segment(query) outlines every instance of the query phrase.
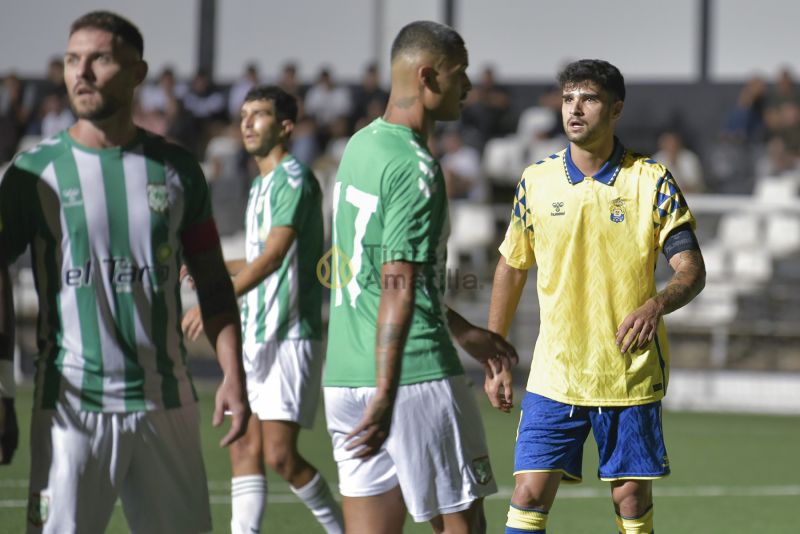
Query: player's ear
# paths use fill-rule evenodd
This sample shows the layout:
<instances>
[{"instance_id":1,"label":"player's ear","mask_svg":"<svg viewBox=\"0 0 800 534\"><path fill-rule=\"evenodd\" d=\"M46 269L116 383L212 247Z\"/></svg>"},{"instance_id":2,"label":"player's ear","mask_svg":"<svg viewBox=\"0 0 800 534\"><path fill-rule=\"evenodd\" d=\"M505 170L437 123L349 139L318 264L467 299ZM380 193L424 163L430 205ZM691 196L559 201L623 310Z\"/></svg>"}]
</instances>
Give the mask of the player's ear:
<instances>
[{"instance_id":1,"label":"player's ear","mask_svg":"<svg viewBox=\"0 0 800 534\"><path fill-rule=\"evenodd\" d=\"M288 140L290 137L295 125L293 121L289 119L284 119L281 123L281 137Z\"/></svg>"},{"instance_id":2,"label":"player's ear","mask_svg":"<svg viewBox=\"0 0 800 534\"><path fill-rule=\"evenodd\" d=\"M617 119L619 118L622 112L624 105L624 101L620 100L616 100L613 105L612 112L612 118L616 120Z\"/></svg>"},{"instance_id":3,"label":"player's ear","mask_svg":"<svg viewBox=\"0 0 800 534\"><path fill-rule=\"evenodd\" d=\"M146 79L149 68L147 62L143 60L139 60L134 67L135 71L135 76L136 84L139 85Z\"/></svg>"},{"instance_id":4,"label":"player's ear","mask_svg":"<svg viewBox=\"0 0 800 534\"><path fill-rule=\"evenodd\" d=\"M422 64L417 69L417 75L420 88L427 89L433 92L438 92L438 84L436 78L436 69L428 64Z\"/></svg>"}]
</instances>

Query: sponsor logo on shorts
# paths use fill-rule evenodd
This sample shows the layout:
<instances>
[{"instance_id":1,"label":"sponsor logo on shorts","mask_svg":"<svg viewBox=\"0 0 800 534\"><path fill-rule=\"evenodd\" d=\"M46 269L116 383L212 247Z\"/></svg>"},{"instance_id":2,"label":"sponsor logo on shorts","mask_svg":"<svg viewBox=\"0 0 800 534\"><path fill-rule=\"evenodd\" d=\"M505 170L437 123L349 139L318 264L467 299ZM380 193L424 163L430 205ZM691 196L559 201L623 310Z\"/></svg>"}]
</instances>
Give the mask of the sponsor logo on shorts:
<instances>
[{"instance_id":1,"label":"sponsor logo on shorts","mask_svg":"<svg viewBox=\"0 0 800 534\"><path fill-rule=\"evenodd\" d=\"M669 467L669 459L667 455L665 455L662 459L662 467L667 468Z\"/></svg>"},{"instance_id":2,"label":"sponsor logo on shorts","mask_svg":"<svg viewBox=\"0 0 800 534\"><path fill-rule=\"evenodd\" d=\"M493 478L492 469L488 455L483 457L477 458L472 461L472 469L474 477L479 484L484 485L490 482Z\"/></svg>"},{"instance_id":3,"label":"sponsor logo on shorts","mask_svg":"<svg viewBox=\"0 0 800 534\"><path fill-rule=\"evenodd\" d=\"M28 505L28 522L35 527L41 527L47 520L49 513L49 497L40 493L31 493Z\"/></svg>"}]
</instances>

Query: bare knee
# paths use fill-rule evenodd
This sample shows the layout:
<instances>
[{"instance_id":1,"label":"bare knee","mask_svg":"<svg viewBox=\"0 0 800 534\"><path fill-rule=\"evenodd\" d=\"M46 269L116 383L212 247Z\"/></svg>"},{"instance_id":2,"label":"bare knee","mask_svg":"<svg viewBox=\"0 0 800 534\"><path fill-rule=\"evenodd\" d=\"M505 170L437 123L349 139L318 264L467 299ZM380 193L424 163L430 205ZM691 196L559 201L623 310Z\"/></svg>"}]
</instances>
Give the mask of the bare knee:
<instances>
[{"instance_id":1,"label":"bare knee","mask_svg":"<svg viewBox=\"0 0 800 534\"><path fill-rule=\"evenodd\" d=\"M639 517L646 513L648 509L652 506L652 485L651 481L629 480L624 480L612 483L612 496L616 512L623 517Z\"/></svg>"},{"instance_id":2,"label":"bare knee","mask_svg":"<svg viewBox=\"0 0 800 534\"><path fill-rule=\"evenodd\" d=\"M293 473L297 460L296 458L297 454L288 444L276 442L266 443L264 447L264 459L267 465L283 478L289 478Z\"/></svg>"},{"instance_id":3,"label":"bare knee","mask_svg":"<svg viewBox=\"0 0 800 534\"><path fill-rule=\"evenodd\" d=\"M468 509L463 511L438 516L432 519L430 523L435 534L486 534L487 526L483 505L483 498L475 500Z\"/></svg>"},{"instance_id":4,"label":"bare knee","mask_svg":"<svg viewBox=\"0 0 800 534\"><path fill-rule=\"evenodd\" d=\"M262 472L263 468L261 454L261 443L260 439L254 438L249 432L244 436L230 445L229 451L232 468L234 475L251 473Z\"/></svg>"},{"instance_id":5,"label":"bare knee","mask_svg":"<svg viewBox=\"0 0 800 534\"><path fill-rule=\"evenodd\" d=\"M533 508L544 511L548 511L552 506L561 478L560 473L526 473L515 476L515 487L511 501L513 505L526 508Z\"/></svg>"}]
</instances>

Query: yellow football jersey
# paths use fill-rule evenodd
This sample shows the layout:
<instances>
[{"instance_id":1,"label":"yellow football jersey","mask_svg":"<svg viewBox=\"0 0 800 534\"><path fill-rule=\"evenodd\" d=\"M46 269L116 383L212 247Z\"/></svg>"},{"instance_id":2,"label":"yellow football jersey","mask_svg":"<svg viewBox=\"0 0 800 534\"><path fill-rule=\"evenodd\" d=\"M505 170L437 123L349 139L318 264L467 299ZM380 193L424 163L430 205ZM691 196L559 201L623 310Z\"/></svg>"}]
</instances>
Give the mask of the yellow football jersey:
<instances>
[{"instance_id":1,"label":"yellow football jersey","mask_svg":"<svg viewBox=\"0 0 800 534\"><path fill-rule=\"evenodd\" d=\"M643 404L661 399L665 395L669 369L669 351L663 321L659 322L656 338L646 349L634 353L621 354L615 340L617 328L624 318L656 293L654 273L658 256L669 233L677 227L689 223L694 229L695 221L673 177L663 165L627 150L617 139L613 154L594 177L584 176L573 163L568 148L530 166L525 170L517 187L511 221L500 251L510 266L522 270L538 265L537 282L541 321L540 332L535 346L527 390L567 404L597 406L619 406Z\"/></svg>"}]
</instances>

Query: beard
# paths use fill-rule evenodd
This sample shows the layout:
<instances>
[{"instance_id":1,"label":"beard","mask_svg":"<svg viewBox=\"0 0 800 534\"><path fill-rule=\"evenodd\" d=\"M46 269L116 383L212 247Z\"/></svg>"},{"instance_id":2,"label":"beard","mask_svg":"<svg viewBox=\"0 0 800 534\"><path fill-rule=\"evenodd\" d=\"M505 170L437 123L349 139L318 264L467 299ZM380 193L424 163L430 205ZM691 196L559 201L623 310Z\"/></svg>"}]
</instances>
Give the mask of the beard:
<instances>
[{"instance_id":1,"label":"beard","mask_svg":"<svg viewBox=\"0 0 800 534\"><path fill-rule=\"evenodd\" d=\"M77 99L70 97L70 106L77 118L86 120L95 121L107 119L114 115L121 107L117 102L110 98L106 97L102 97L90 103L78 104Z\"/></svg>"}]
</instances>

